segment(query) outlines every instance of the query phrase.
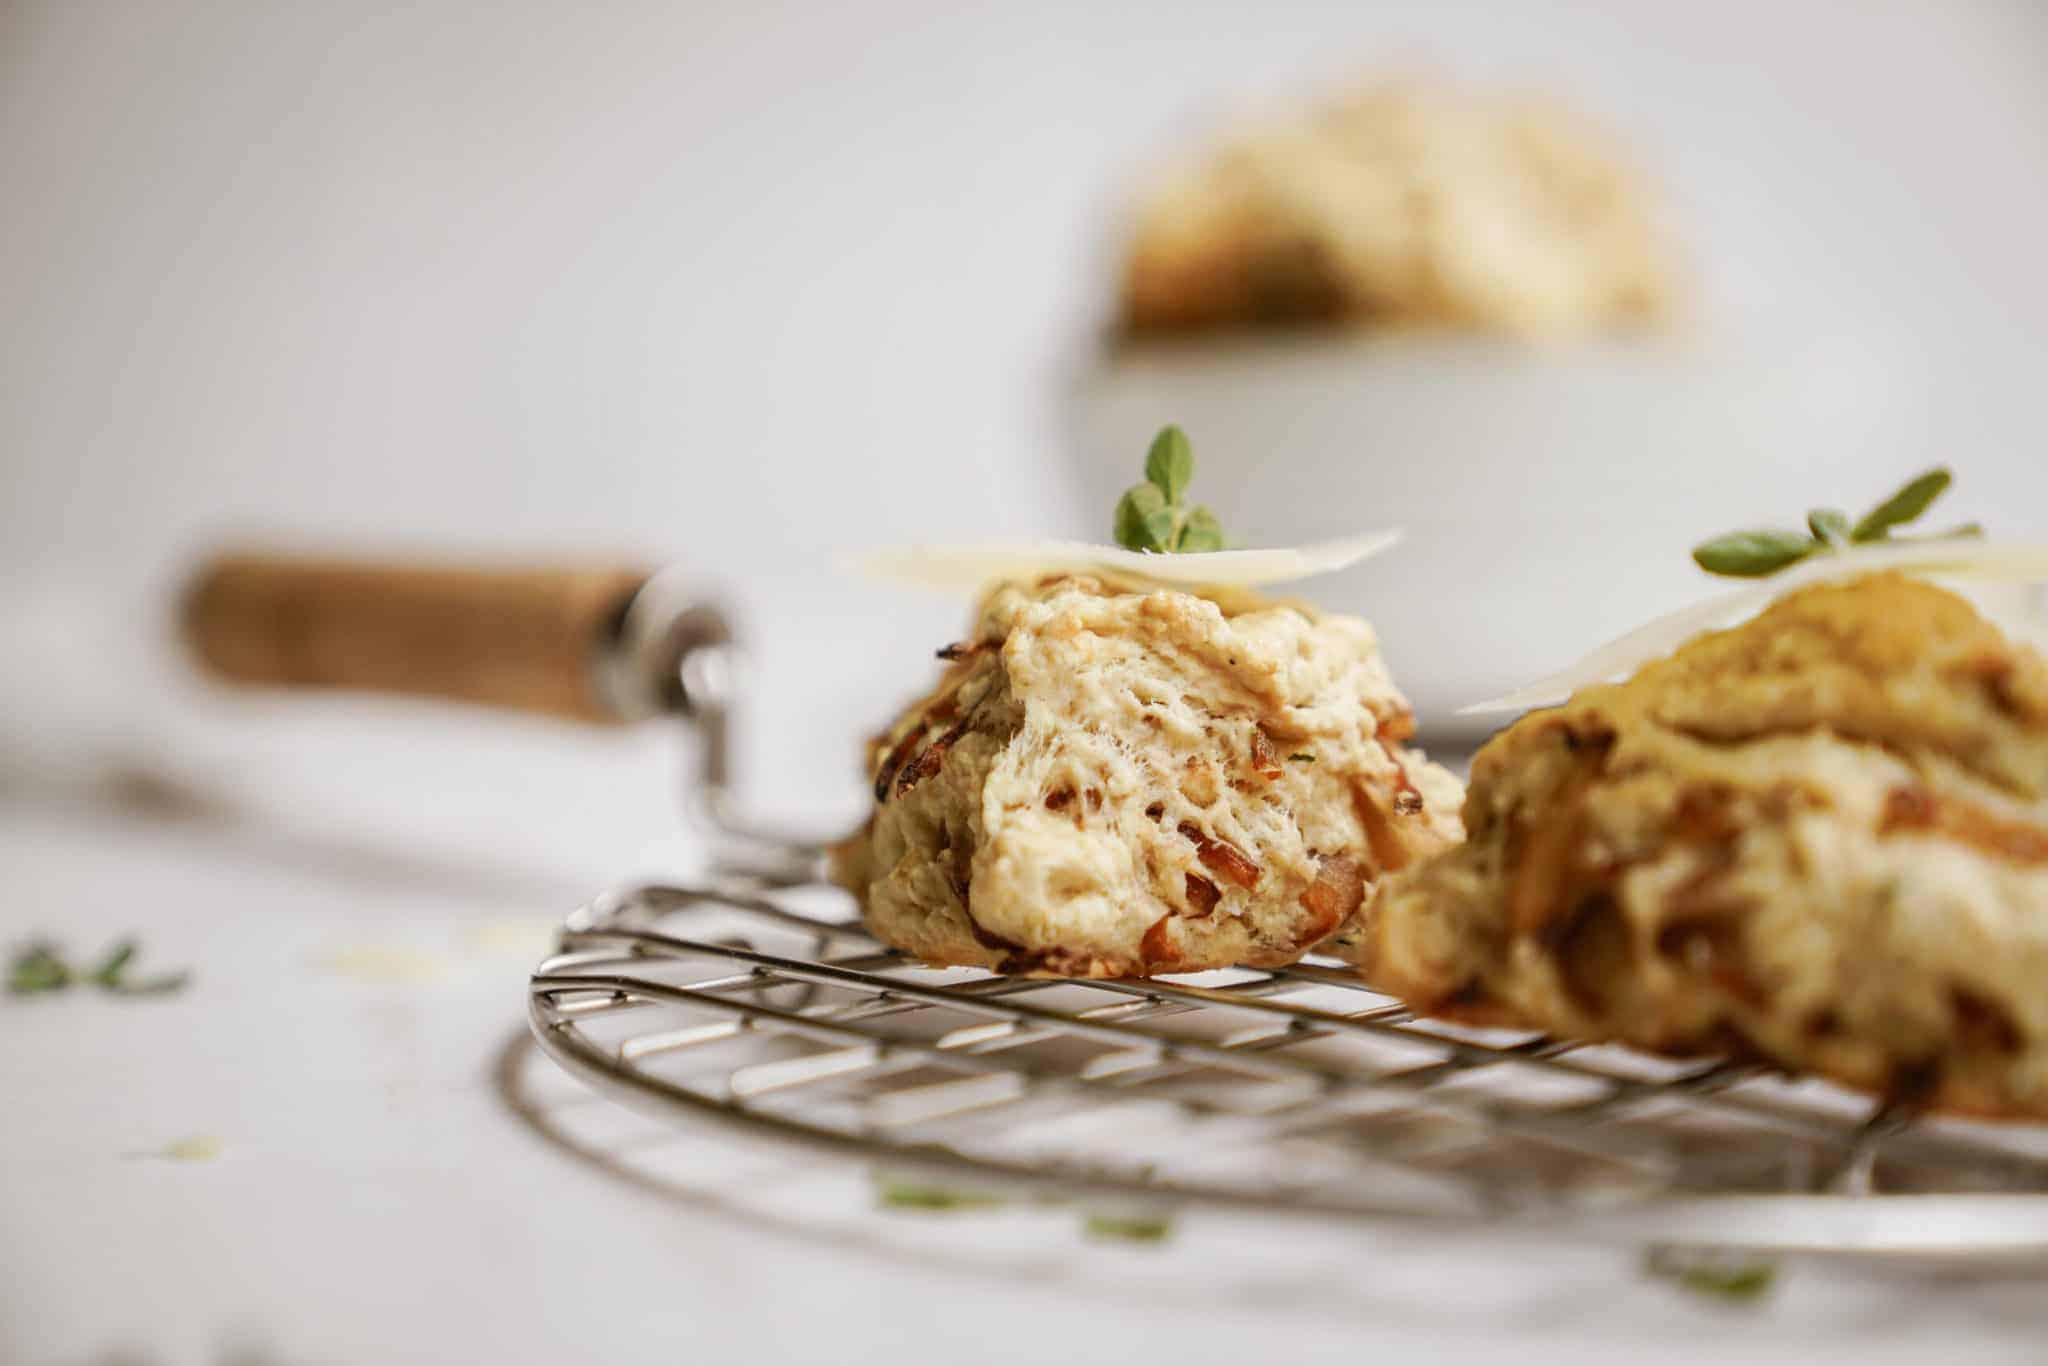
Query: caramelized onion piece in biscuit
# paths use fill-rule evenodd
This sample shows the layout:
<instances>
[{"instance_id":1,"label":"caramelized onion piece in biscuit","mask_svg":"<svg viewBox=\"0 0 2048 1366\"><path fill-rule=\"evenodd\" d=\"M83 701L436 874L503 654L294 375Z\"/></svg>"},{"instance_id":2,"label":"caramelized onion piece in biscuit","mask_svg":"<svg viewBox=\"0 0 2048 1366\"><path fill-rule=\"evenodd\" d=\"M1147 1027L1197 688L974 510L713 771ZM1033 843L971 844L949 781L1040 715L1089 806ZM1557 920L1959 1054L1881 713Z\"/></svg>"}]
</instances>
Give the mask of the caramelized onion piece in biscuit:
<instances>
[{"instance_id":1,"label":"caramelized onion piece in biscuit","mask_svg":"<svg viewBox=\"0 0 2048 1366\"><path fill-rule=\"evenodd\" d=\"M1583 689L1563 707L1528 715L1477 754L1464 813L1470 842L1381 884L1355 948L1368 977L1427 1013L1535 1027L1566 1037L1616 1040L1675 1054L1732 1051L1909 1101L1987 1115L2048 1116L2048 768L2048 664L1989 625L1962 599L1917 579L1885 574L1797 590L1742 627L1700 637L1623 684Z\"/></svg>"}]
</instances>

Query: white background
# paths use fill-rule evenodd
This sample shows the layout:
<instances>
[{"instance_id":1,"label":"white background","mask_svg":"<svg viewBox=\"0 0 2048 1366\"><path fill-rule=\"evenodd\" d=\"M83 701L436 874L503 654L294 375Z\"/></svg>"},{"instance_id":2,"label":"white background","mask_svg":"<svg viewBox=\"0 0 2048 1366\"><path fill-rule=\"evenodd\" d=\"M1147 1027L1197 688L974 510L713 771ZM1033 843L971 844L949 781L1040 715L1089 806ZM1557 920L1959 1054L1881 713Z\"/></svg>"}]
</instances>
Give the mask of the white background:
<instances>
[{"instance_id":1,"label":"white background","mask_svg":"<svg viewBox=\"0 0 2048 1366\"><path fill-rule=\"evenodd\" d=\"M13 4L0 31L0 465L8 482L0 549L8 567L150 570L227 528L528 550L634 548L742 575L824 547L880 543L963 522L995 532L1093 528L1099 510L1070 508L1059 435L1059 385L1105 312L1100 270L1128 177L1238 104L1353 71L1421 66L1565 91L1615 124L1669 188L1710 320L1761 347L1785 331L1877 329L1922 337L1930 350L2036 351L2048 292L2037 249L2048 232L2048 21L2034 4L1426 4L944 5L912 0L835 5L243 4ZM2038 426L2007 422L1989 455L2033 454Z\"/></svg>"},{"instance_id":2,"label":"white background","mask_svg":"<svg viewBox=\"0 0 2048 1366\"><path fill-rule=\"evenodd\" d=\"M1118 198L1135 170L1239 104L1390 63L1565 89L1616 124L1666 183L1709 319L1745 344L1847 331L1959 373L1926 437L2026 516L2047 493L2036 406L2048 292L2048 20L2034 4L1024 4L231 4L15 3L0 11L0 553L7 627L0 930L149 933L151 951L201 968L190 998L113 1016L96 1000L0 1004L9 1104L0 1215L0 1358L75 1361L125 1345L188 1361L245 1343L289 1361L446 1359L568 1343L600 1321L615 1354L726 1359L748 1347L872 1358L901 1318L1027 1360L1021 1330L1072 1332L1103 1350L1256 1354L1281 1326L1229 1292L1196 1310L877 1264L635 1202L533 1147L479 1088L488 1050L517 1028L521 956L462 957L452 985L366 985L319 966L356 941L463 944L463 926L516 908L530 922L663 851L673 755L650 737L576 737L428 709L261 707L196 696L153 653L166 591L192 554L226 536L413 549L677 559L728 583L749 614L770 698L747 744L782 806L840 811L851 798L852 741L922 670L958 606L854 591L830 570L836 549L953 534L1089 532L1061 404L1101 322ZM1771 1328L1694 1315L1660 1332L1669 1301L1580 1286L1569 1313L1543 1314L1541 1269L1507 1313L1459 1329L1474 1354L1494 1331L1630 1356L1636 1333L1705 1348L1721 1330L1760 1348ZM1785 1351L1810 1360L1820 1342L1908 1356L1973 1324L1986 1347L2039 1335L2013 1310L1959 1317L1919 1285L1883 1315L1781 1308ZM138 756L239 802L237 818L158 831L54 798ZM1293 1328L1304 1351L1414 1342L1457 1306L1456 1285L1425 1283L1444 1302L1396 1325L1326 1310ZM194 1131L223 1132L224 1158L195 1167L124 1159ZM794 1285L821 1297L816 1324L751 1343L728 1315L799 1315ZM629 1293L594 1267L610 1256L656 1268Z\"/></svg>"}]
</instances>

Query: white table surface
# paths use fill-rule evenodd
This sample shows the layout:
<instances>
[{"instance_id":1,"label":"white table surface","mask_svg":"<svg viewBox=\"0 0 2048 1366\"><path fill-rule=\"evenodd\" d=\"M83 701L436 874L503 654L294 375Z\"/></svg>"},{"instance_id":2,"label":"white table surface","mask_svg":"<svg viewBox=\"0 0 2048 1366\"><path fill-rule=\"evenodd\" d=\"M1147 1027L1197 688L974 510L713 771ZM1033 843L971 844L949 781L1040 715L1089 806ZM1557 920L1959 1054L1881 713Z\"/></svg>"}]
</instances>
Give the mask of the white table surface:
<instances>
[{"instance_id":1,"label":"white table surface","mask_svg":"<svg viewBox=\"0 0 2048 1366\"><path fill-rule=\"evenodd\" d=\"M1536 1259L1476 1244L1184 1214L1163 1247L1088 1242L1071 1212L1038 1210L932 1215L877 1210L867 1171L750 1142L722 1128L654 1121L591 1095L523 1044L523 979L562 913L612 879L689 864L668 800L680 754L659 734L594 735L425 707L237 704L178 696L117 736L63 728L63 706L46 695L38 764L15 763L0 794L0 935L55 934L82 958L123 933L143 936L139 968L191 966L192 985L171 998L120 1000L92 992L0 1001L8 1039L0 1070L12 1112L0 1135L0 1361L190 1362L910 1360L1363 1359L1398 1350L1431 1360L1536 1359L2042 1359L2048 1287L2033 1275L1945 1278L1791 1263L1768 1302L1739 1308L1701 1301L1647 1277L1632 1251L1559 1248ZM125 763L187 782L205 800L179 815L101 800L111 769ZM789 753L804 788L850 790L839 756ZM167 1144L218 1138L211 1161L162 1157ZM516 1095L584 1155L546 1139L513 1109Z\"/></svg>"}]
</instances>

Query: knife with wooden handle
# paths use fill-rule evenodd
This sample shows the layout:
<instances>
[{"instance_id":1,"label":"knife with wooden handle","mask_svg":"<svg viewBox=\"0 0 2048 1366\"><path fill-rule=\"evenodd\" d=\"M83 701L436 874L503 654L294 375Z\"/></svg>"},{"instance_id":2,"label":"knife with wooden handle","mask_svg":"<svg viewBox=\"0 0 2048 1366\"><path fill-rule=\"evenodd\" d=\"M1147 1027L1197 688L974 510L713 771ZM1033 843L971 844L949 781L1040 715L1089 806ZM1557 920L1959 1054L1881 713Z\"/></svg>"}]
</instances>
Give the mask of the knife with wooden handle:
<instances>
[{"instance_id":1,"label":"knife with wooden handle","mask_svg":"<svg viewBox=\"0 0 2048 1366\"><path fill-rule=\"evenodd\" d=\"M470 703L591 723L612 724L692 711L683 665L692 654L732 639L724 615L708 602L687 600L671 576L628 567L491 567L236 553L209 559L189 581L179 610L182 635L206 672L238 685L366 691Z\"/></svg>"}]
</instances>

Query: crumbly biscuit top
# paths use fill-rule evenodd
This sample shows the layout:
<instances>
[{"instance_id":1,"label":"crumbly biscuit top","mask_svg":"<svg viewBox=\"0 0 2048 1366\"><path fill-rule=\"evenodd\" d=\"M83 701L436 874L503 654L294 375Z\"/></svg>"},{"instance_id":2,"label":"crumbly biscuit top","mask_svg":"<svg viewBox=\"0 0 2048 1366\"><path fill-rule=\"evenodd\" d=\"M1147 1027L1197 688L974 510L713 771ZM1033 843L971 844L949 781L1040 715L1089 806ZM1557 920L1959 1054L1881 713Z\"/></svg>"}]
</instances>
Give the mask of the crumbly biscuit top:
<instances>
[{"instance_id":1,"label":"crumbly biscuit top","mask_svg":"<svg viewBox=\"0 0 2048 1366\"><path fill-rule=\"evenodd\" d=\"M1726 743L1817 729L1901 749L1932 749L1965 768L2031 799L2048 793L2048 666L2032 649L2012 642L1963 599L1920 578L1893 572L1811 586L1788 595L1745 624L1696 638L1670 657L1647 666L1623 684L1584 689L1555 715L1566 721L1603 716L1617 726L1639 717L1702 741ZM1553 713L1539 713L1490 744L1475 760L1475 782L1514 761L1517 733L1533 735Z\"/></svg>"}]
</instances>

